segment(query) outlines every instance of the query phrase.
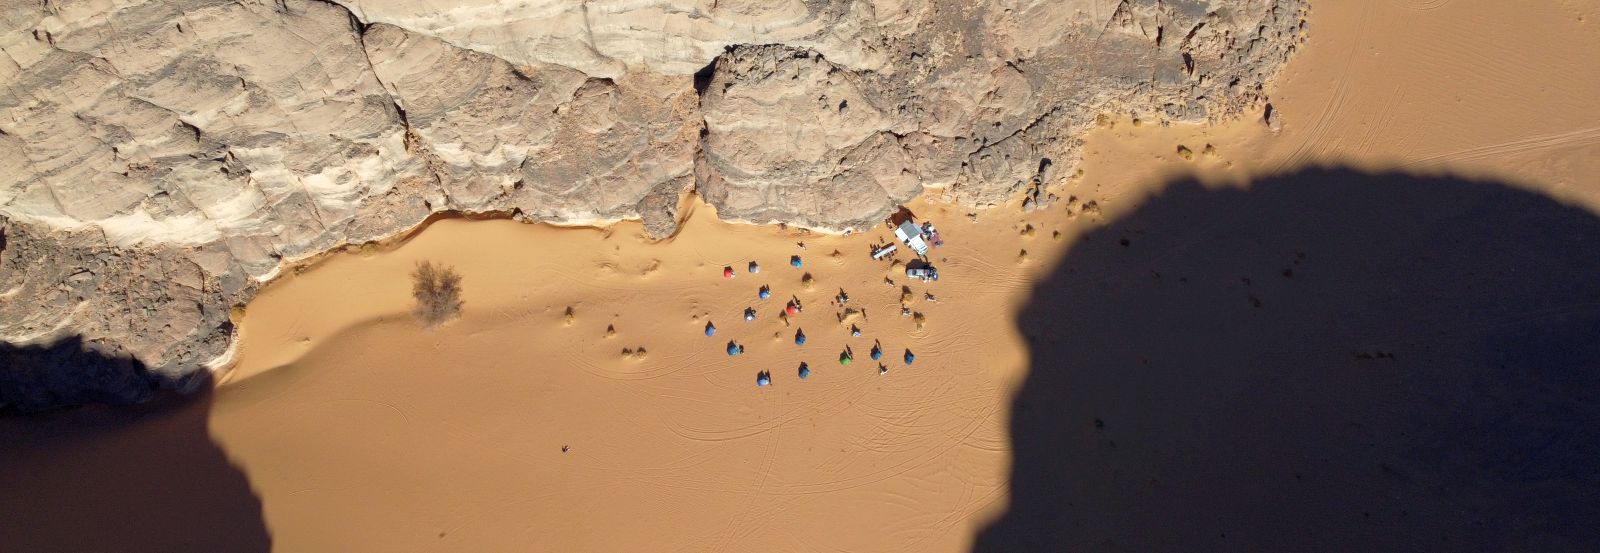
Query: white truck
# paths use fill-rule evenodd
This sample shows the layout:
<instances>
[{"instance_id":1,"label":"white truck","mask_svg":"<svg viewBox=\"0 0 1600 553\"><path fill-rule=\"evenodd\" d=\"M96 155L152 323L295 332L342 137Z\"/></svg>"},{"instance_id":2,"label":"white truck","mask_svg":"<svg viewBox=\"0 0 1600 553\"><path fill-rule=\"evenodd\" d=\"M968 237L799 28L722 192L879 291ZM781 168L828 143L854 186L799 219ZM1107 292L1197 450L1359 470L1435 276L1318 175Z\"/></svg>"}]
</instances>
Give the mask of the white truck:
<instances>
[{"instance_id":1,"label":"white truck","mask_svg":"<svg viewBox=\"0 0 1600 553\"><path fill-rule=\"evenodd\" d=\"M924 238L924 234L921 228L911 221L908 220L903 222L895 229L894 233L896 237L910 247L917 255L922 256L926 255L929 247Z\"/></svg>"}]
</instances>

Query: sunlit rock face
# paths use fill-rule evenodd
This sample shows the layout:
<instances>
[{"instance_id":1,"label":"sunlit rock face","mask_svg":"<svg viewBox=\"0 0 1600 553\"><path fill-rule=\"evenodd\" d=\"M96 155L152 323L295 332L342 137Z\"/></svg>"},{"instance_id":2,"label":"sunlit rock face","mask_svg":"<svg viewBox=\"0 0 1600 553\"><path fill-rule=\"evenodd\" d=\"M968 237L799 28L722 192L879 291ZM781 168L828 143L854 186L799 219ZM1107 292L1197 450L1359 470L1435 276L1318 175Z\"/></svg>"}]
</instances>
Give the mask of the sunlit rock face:
<instances>
[{"instance_id":1,"label":"sunlit rock face","mask_svg":"<svg viewBox=\"0 0 1600 553\"><path fill-rule=\"evenodd\" d=\"M673 233L678 193L694 188L726 217L757 222L780 221L828 229L862 228L929 187L951 202L988 206L1051 185L1071 172L1083 134L1101 113L1134 114L1145 120L1202 123L1262 109L1265 85L1299 43L1304 26L1301 0L948 0L688 0L571 2L566 0L56 0L0 4L0 215L8 241L0 262L30 270L0 273L0 341L41 344L71 336L111 354L135 355L156 374L183 375L226 353L230 338L224 314L288 261L396 234L441 211L500 212L531 221L580 222L641 218L658 237ZM130 308L128 272L152 271L148 307ZM84 273L78 265L107 255L116 259Z\"/></svg>"}]
</instances>

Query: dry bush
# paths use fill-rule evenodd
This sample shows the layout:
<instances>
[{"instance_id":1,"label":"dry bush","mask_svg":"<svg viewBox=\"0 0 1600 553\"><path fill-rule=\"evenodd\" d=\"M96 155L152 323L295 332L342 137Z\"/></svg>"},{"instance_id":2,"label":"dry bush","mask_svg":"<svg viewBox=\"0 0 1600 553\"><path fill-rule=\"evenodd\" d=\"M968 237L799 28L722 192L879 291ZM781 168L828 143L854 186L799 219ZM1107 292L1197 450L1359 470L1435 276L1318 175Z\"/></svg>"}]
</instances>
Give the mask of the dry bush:
<instances>
[{"instance_id":1,"label":"dry bush","mask_svg":"<svg viewBox=\"0 0 1600 553\"><path fill-rule=\"evenodd\" d=\"M460 276L450 267L421 261L413 273L413 295L417 302L412 314L426 327L431 328L459 315L462 303L461 295Z\"/></svg>"}]
</instances>

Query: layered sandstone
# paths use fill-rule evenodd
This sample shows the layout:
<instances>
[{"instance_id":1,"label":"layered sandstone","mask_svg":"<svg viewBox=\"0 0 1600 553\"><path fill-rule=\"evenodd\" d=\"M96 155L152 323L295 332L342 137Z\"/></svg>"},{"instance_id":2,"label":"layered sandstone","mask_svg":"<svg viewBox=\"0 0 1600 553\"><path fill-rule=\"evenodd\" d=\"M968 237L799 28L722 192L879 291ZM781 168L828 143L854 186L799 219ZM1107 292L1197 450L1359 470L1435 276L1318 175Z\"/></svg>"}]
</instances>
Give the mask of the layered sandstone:
<instances>
[{"instance_id":1,"label":"layered sandstone","mask_svg":"<svg viewBox=\"0 0 1600 553\"><path fill-rule=\"evenodd\" d=\"M1100 114L1132 114L1151 123L1210 121L1263 112L1266 84L1301 39L1304 11L1301 0L1128 0L1004 1L687 0L570 2L562 0L55 0L0 5L0 10L0 303L0 340L29 352L75 337L96 355L137 359L124 377L72 377L16 352L0 380L0 403L26 409L83 399L68 387L124 389L132 382L171 383L226 354L232 333L226 314L289 262L345 245L393 236L442 211L508 213L523 220L580 223L641 217L658 237L673 233L677 196L693 188L729 218L759 222L781 221L827 229L862 228L927 188L939 189L944 200L985 206L1052 187L1076 164L1081 137Z\"/></svg>"}]
</instances>

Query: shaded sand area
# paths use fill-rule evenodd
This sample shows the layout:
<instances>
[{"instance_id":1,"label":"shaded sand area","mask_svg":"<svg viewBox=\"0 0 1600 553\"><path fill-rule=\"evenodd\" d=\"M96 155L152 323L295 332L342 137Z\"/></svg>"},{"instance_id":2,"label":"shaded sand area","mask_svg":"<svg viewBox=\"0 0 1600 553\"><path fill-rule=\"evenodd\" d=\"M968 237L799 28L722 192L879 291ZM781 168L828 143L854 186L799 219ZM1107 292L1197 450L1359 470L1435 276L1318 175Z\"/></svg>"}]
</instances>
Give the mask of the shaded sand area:
<instances>
[{"instance_id":1,"label":"shaded sand area","mask_svg":"<svg viewBox=\"0 0 1600 553\"><path fill-rule=\"evenodd\" d=\"M498 221L442 220L391 250L336 254L267 288L244 314L239 356L214 393L176 409L93 409L1 422L0 471L0 513L34 512L26 524L0 524L0 542L35 550L105 550L96 544L137 542L128 551L215 550L234 535L241 550L316 551L758 551L1593 550L1597 452L1593 328L1600 328L1595 212L1600 211L1600 75L1583 53L1600 51L1594 3L1417 2L1320 2L1312 10L1310 40L1271 92L1282 131L1254 119L1208 128L1134 124L1135 113L1111 118L1088 139L1084 172L1056 191L1066 201L1028 215L1010 205L978 213L919 200L910 209L939 226L948 244L932 253L941 281L915 284L866 252L888 229L838 237L723 223L699 205L675 240L646 244L634 222L603 229L560 229ZM453 265L464 278L464 317L432 332L410 319L410 268L421 259ZM853 339L828 301L843 288L868 316ZM787 327L776 315L792 294L806 307ZM898 314L904 284L927 327ZM878 339L890 372L881 377L867 353ZM120 542L124 525L153 531ZM740 357L723 353L729 339L747 347ZM856 352L850 367L836 362L845 345Z\"/></svg>"}]
</instances>

